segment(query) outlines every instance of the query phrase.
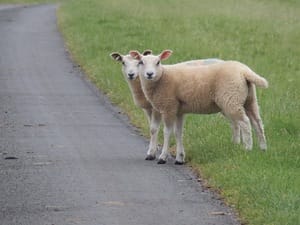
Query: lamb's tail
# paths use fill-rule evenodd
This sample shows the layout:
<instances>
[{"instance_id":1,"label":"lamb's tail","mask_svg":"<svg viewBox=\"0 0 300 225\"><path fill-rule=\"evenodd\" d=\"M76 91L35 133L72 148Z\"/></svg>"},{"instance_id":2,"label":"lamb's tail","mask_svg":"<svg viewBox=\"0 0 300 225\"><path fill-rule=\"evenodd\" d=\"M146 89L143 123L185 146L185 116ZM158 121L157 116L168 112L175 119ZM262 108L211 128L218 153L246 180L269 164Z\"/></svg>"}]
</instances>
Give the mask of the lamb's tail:
<instances>
[{"instance_id":1,"label":"lamb's tail","mask_svg":"<svg viewBox=\"0 0 300 225\"><path fill-rule=\"evenodd\" d=\"M248 81L255 84L256 86L264 88L268 88L268 81L264 78L260 76L254 72L249 68L246 68L248 69L244 72L244 76L246 79Z\"/></svg>"}]
</instances>

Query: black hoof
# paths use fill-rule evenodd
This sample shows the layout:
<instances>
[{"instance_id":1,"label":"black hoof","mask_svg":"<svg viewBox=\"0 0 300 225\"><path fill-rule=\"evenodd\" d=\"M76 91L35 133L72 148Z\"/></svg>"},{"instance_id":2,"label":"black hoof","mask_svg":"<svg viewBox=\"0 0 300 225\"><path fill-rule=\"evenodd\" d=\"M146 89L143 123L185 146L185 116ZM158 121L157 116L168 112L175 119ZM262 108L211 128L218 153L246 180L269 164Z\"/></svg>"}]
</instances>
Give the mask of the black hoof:
<instances>
[{"instance_id":1,"label":"black hoof","mask_svg":"<svg viewBox=\"0 0 300 225\"><path fill-rule=\"evenodd\" d=\"M159 159L157 163L158 164L165 164L166 162L166 160L160 159Z\"/></svg>"},{"instance_id":2,"label":"black hoof","mask_svg":"<svg viewBox=\"0 0 300 225\"><path fill-rule=\"evenodd\" d=\"M181 162L176 160L175 163L175 165L183 165L184 163L185 162Z\"/></svg>"},{"instance_id":3,"label":"black hoof","mask_svg":"<svg viewBox=\"0 0 300 225\"><path fill-rule=\"evenodd\" d=\"M152 155L146 155L148 156L144 159L147 160L155 160L156 156L155 158L155 154L154 156Z\"/></svg>"}]
</instances>

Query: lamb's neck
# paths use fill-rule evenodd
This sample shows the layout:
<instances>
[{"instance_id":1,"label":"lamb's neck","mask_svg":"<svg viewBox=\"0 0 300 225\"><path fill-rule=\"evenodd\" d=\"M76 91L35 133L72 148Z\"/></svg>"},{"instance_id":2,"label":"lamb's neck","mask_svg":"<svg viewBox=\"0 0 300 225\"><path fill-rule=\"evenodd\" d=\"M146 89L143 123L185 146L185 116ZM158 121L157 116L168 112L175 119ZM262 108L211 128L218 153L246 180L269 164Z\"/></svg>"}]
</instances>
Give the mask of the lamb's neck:
<instances>
[{"instance_id":1,"label":"lamb's neck","mask_svg":"<svg viewBox=\"0 0 300 225\"><path fill-rule=\"evenodd\" d=\"M135 80L129 81L128 82L132 92L134 93L132 94L139 95L143 94L143 93L140 80L138 76Z\"/></svg>"},{"instance_id":2,"label":"lamb's neck","mask_svg":"<svg viewBox=\"0 0 300 225\"><path fill-rule=\"evenodd\" d=\"M158 89L162 82L162 79L161 79L157 81L153 81L145 80L144 78L142 85L143 91L147 99L151 102L153 101L154 97L157 92Z\"/></svg>"}]
</instances>

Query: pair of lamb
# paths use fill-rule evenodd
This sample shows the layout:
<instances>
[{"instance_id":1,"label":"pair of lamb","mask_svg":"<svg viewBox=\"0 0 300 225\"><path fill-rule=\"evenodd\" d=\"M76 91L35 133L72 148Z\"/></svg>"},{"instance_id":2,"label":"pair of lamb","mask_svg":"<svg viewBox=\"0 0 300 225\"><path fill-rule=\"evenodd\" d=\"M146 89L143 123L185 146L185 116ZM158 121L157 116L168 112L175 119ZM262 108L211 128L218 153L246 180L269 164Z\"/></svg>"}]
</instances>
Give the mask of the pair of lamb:
<instances>
[{"instance_id":1,"label":"pair of lamb","mask_svg":"<svg viewBox=\"0 0 300 225\"><path fill-rule=\"evenodd\" d=\"M268 82L262 77L258 75L245 65L236 61L225 61L216 59L196 60L170 65L162 65L161 61L167 59L172 54L172 50L164 50L158 55L152 55L152 51L148 50L141 54L137 51L130 51L130 55L122 55L118 53L111 53L113 59L122 62L122 71L127 80L133 96L135 104L144 110L150 123L150 131L151 137L146 160L154 160L156 155L157 147L157 136L161 119L163 120L164 126L163 134L164 141L161 155L159 157L158 164L165 164L167 159L170 135L174 129L176 141L176 159L175 164L184 164L185 153L182 141L182 133L184 118L184 114L188 113L203 114L208 114L221 112L231 122L234 143L240 143L241 138L244 145L247 150L251 150L253 145L251 129L251 123L254 128L258 137L259 145L262 150L266 150L267 148L263 125L260 115L257 101L255 85L264 88L268 88Z\"/></svg>"}]
</instances>

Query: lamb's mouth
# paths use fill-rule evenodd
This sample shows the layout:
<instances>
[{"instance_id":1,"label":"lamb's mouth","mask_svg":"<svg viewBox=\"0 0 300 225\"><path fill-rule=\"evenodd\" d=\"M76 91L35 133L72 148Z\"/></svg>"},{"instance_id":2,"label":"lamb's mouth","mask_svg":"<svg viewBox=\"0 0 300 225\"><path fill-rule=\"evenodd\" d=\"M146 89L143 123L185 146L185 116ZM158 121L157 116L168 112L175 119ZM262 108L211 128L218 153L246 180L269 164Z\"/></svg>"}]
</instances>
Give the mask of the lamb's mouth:
<instances>
[{"instance_id":1,"label":"lamb's mouth","mask_svg":"<svg viewBox=\"0 0 300 225\"><path fill-rule=\"evenodd\" d=\"M147 72L146 75L146 79L151 80L154 78L154 73L152 72Z\"/></svg>"},{"instance_id":2,"label":"lamb's mouth","mask_svg":"<svg viewBox=\"0 0 300 225\"><path fill-rule=\"evenodd\" d=\"M134 80L135 78L134 74L135 75L134 73L129 73L128 76L129 81L130 80Z\"/></svg>"}]
</instances>

